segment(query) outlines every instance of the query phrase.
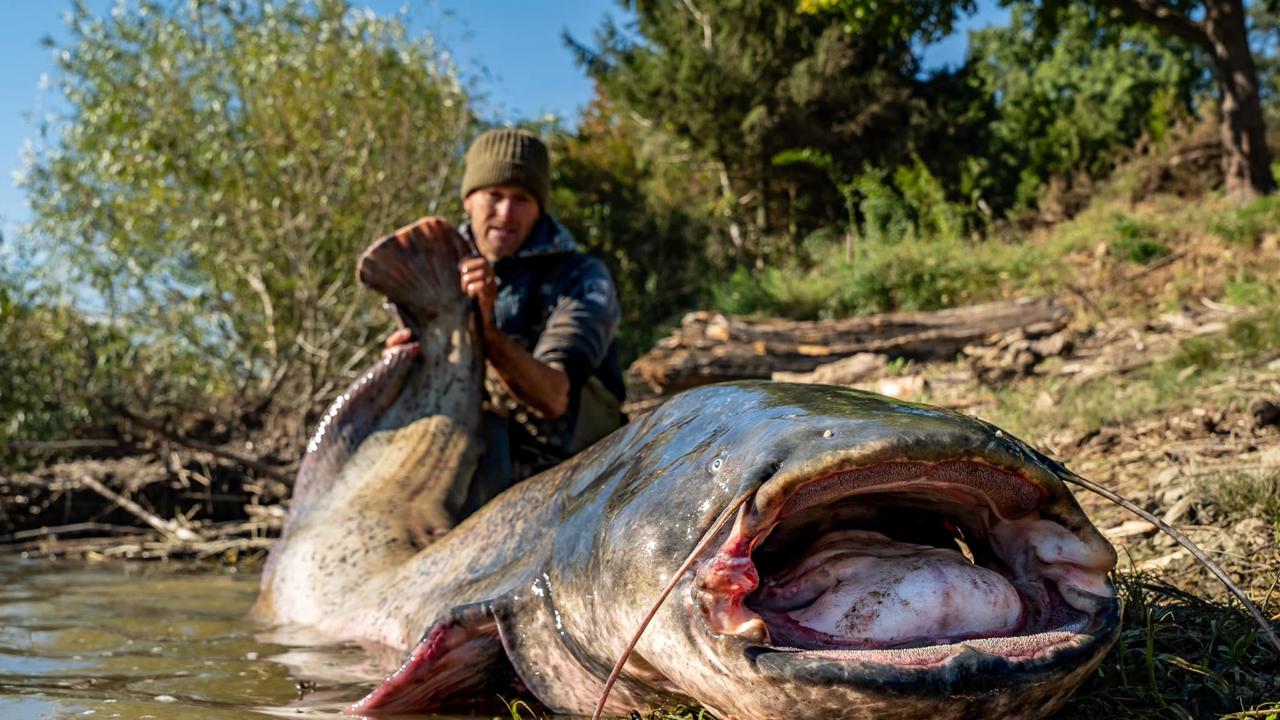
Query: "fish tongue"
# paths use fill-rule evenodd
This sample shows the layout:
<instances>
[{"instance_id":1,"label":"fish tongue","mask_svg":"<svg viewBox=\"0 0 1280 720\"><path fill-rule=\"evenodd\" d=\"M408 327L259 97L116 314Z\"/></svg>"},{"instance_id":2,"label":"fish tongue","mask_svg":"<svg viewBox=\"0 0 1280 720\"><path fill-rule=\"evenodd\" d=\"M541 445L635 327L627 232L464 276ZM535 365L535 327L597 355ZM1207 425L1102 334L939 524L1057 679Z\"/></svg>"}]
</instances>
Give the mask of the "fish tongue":
<instances>
[{"instance_id":1,"label":"fish tongue","mask_svg":"<svg viewBox=\"0 0 1280 720\"><path fill-rule=\"evenodd\" d=\"M813 546L817 549L796 566L806 572L785 574L786 584L769 588L774 598L788 596L793 603L812 597L812 602L787 612L792 622L830 637L847 640L852 644L883 647L939 644L965 638L1004 636L1016 631L1022 623L1023 607L1017 591L1001 574L972 564L957 550L899 542L876 532L856 531L837 538L825 537Z\"/></svg>"}]
</instances>

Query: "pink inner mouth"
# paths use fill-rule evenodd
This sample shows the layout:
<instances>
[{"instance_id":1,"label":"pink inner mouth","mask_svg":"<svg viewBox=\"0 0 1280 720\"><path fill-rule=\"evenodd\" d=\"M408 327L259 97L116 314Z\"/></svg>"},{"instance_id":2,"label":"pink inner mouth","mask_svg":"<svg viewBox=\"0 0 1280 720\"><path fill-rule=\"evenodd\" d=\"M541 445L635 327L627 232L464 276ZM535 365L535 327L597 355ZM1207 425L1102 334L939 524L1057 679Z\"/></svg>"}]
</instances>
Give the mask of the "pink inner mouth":
<instances>
[{"instance_id":1,"label":"pink inner mouth","mask_svg":"<svg viewBox=\"0 0 1280 720\"><path fill-rule=\"evenodd\" d=\"M802 647L815 636L834 646L875 647L929 644L975 637L1008 636L1019 630L1024 622L1023 604L1015 587L1000 573L973 564L958 550L895 541L882 534L865 530L832 531L818 540L796 566L766 580L752 598L751 605L773 631L773 641Z\"/></svg>"},{"instance_id":2,"label":"pink inner mouth","mask_svg":"<svg viewBox=\"0 0 1280 720\"><path fill-rule=\"evenodd\" d=\"M872 652L881 660L903 650L902 662L938 661L950 653L920 653L918 649L962 644L995 654L1025 655L1071 639L1114 595L1105 577L1116 561L1109 546L1074 534L1031 509L1023 478L976 463L954 462L937 464L893 463L830 476L801 485L765 525L740 519L727 543L698 570L699 602L708 625L717 632L737 635L775 648L827 653ZM983 481L955 481L971 468Z\"/></svg>"}]
</instances>

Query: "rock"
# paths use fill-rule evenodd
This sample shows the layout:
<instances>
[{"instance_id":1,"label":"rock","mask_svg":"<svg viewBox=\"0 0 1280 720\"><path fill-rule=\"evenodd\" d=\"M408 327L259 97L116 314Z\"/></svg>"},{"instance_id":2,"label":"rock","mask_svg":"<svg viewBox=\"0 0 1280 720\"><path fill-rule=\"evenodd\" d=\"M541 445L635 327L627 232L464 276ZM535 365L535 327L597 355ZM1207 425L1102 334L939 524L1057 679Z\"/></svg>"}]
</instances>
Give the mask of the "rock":
<instances>
[{"instance_id":1,"label":"rock","mask_svg":"<svg viewBox=\"0 0 1280 720\"><path fill-rule=\"evenodd\" d=\"M1166 523L1170 525L1176 525L1184 520L1190 513L1193 502L1192 496L1186 495L1178 500L1166 511L1161 519Z\"/></svg>"},{"instance_id":2,"label":"rock","mask_svg":"<svg viewBox=\"0 0 1280 720\"><path fill-rule=\"evenodd\" d=\"M1258 397L1253 400L1248 407L1248 413L1252 420L1255 428L1259 429L1270 426L1280 426L1280 404L1268 398Z\"/></svg>"}]
</instances>

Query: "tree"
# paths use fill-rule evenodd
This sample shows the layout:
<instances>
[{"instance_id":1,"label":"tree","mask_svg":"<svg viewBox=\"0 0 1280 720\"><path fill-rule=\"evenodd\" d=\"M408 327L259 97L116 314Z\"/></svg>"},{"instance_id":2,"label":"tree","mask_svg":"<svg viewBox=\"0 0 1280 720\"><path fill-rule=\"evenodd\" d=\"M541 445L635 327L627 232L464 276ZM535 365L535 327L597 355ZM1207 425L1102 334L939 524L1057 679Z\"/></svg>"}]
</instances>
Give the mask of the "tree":
<instances>
[{"instance_id":1,"label":"tree","mask_svg":"<svg viewBox=\"0 0 1280 720\"><path fill-rule=\"evenodd\" d=\"M1202 62L1192 48L1146 25L1102 21L1087 7L1079 5L1064 9L1051 33L1036 24L1037 4L1029 2L1012 3L1010 25L971 33L968 63L986 95L995 99L998 111L990 122L989 150L983 159L983 175L1013 175L1015 193L1010 202L992 201L996 205L1034 206L1050 177L1101 176L1115 168L1117 148L1128 146L1144 135L1158 139L1173 117L1191 115L1195 95L1206 88Z\"/></svg>"},{"instance_id":2,"label":"tree","mask_svg":"<svg viewBox=\"0 0 1280 720\"><path fill-rule=\"evenodd\" d=\"M586 69L620 107L688 144L692 164L706 167L716 182L707 198L714 214L723 217L733 258L741 265L754 266L768 259L776 233L793 237L842 219L841 199L821 170L794 165L776 166L772 158L788 149L809 148L832 156L842 167L861 168L864 163L879 164L907 155L908 139L904 131L914 108L915 69L908 39L889 35L849 35L833 17L798 13L792 5L761 0L684 0L674 3L639 0L625 3L635 13L638 38L608 24L598 36L596 49L572 41Z\"/></svg>"},{"instance_id":3,"label":"tree","mask_svg":"<svg viewBox=\"0 0 1280 720\"><path fill-rule=\"evenodd\" d=\"M77 301L129 339L128 348L102 361L121 367L128 363L151 381L135 384L137 400L160 406L192 406L227 392L249 405L272 397L294 411L328 398L370 354L378 302L353 283L353 257L367 242L425 213L443 214L456 210L456 169L473 123L465 95L428 38L409 38L402 18L384 20L337 0L190 1L180 4L149 2L119 6L108 19L94 19L81 3L70 16L71 41L57 53L69 114L52 129L54 145L33 157L23 182L36 217L29 231L49 252L48 264L67 268Z\"/></svg>"},{"instance_id":4,"label":"tree","mask_svg":"<svg viewBox=\"0 0 1280 720\"><path fill-rule=\"evenodd\" d=\"M1239 199L1272 192L1276 185L1271 169L1271 156L1266 143L1265 122L1260 101L1258 75L1249 46L1244 0L1090 0L1090 4L1099 11L1116 13L1108 18L1113 21L1125 20L1145 24L1202 50L1210 60L1221 94L1220 107L1226 188L1229 195ZM837 11L856 24L874 10L890 4L869 0L801 0L802 7L809 4L815 11ZM1064 0L1040 3L1039 23L1053 27L1061 14L1080 4ZM923 33L932 32L932 26L920 21L918 11L902 10L906 17L898 23L909 34L916 27ZM950 8L968 9L972 4L966 1L926 3L943 14ZM892 4L908 8L914 4Z\"/></svg>"},{"instance_id":5,"label":"tree","mask_svg":"<svg viewBox=\"0 0 1280 720\"><path fill-rule=\"evenodd\" d=\"M624 366L651 347L654 341L684 312L695 306L709 263L702 239L708 234L708 218L688 203L687 189L712 179L692 177L687 165L667 159L687 153L681 142L623 113L605 96L599 95L587 106L576 132L542 130L554 153L552 209L589 251L604 259L616 278L623 307L619 341Z\"/></svg>"},{"instance_id":6,"label":"tree","mask_svg":"<svg viewBox=\"0 0 1280 720\"><path fill-rule=\"evenodd\" d=\"M1106 6L1117 9L1131 18L1172 35L1204 51L1210 59L1221 94L1220 109L1225 181L1228 194L1238 199L1246 199L1256 194L1268 194L1275 190L1276 182L1271 169L1271 155L1266 143L1266 132L1260 97L1258 75L1249 45L1244 0L1214 0L1162 2L1158 0L1096 0Z\"/></svg>"}]
</instances>

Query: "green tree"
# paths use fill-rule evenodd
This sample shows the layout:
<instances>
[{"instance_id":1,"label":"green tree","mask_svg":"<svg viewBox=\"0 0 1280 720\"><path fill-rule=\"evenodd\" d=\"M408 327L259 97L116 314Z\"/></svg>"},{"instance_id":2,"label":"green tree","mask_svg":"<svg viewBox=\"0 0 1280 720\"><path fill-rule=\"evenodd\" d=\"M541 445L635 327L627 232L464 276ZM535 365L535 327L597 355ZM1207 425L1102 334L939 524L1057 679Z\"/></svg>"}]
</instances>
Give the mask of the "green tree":
<instances>
[{"instance_id":1,"label":"green tree","mask_svg":"<svg viewBox=\"0 0 1280 720\"><path fill-rule=\"evenodd\" d=\"M1061 13L1051 35L1037 24L1038 6L1027 1L1012 4L1010 25L976 32L970 36L969 64L984 93L995 99L997 111L990 124L991 148L982 166L996 175L1012 174L1017 178L1014 205L1033 206L1046 179L1081 172L1097 177L1113 169L1117 148L1128 146L1145 133L1157 137L1172 115L1190 115L1195 94L1201 89L1201 65L1189 47L1147 26L1106 22L1085 6L1072 6Z\"/></svg>"},{"instance_id":2,"label":"green tree","mask_svg":"<svg viewBox=\"0 0 1280 720\"><path fill-rule=\"evenodd\" d=\"M429 39L409 37L402 18L380 19L341 0L190 1L179 4L151 2L117 6L109 18L97 19L79 2L69 18L70 40L57 54L69 114L52 129L53 144L32 159L23 182L36 217L28 232L48 251L48 265L65 267L78 304L99 304L106 322L129 342L99 361L131 374L134 401L151 406L199 405L228 392L247 406L272 396L292 409L314 407L369 358L377 301L354 287L352 260L367 242L425 213L456 212L456 174L463 144L473 125L467 98Z\"/></svg>"},{"instance_id":3,"label":"green tree","mask_svg":"<svg viewBox=\"0 0 1280 720\"><path fill-rule=\"evenodd\" d=\"M690 164L705 169L715 183L700 189L711 214L720 218L728 238L719 238L739 264L754 266L771 254L770 237L779 233L794 239L815 228L842 220L842 200L821 169L793 164L777 166L772 159L782 151L807 148L831 156L843 169L882 164L906 155L909 137L903 131L914 109L915 69L908 39L849 34L831 17L798 13L792 5L761 0L684 0L674 3L637 0L624 3L635 15L637 37L610 24L598 34L595 49L576 43L583 65L625 112L634 113L656 128L687 143ZM786 245L776 249L787 254L795 249Z\"/></svg>"},{"instance_id":4,"label":"green tree","mask_svg":"<svg viewBox=\"0 0 1280 720\"><path fill-rule=\"evenodd\" d=\"M621 112L606 96L597 96L586 109L576 132L544 131L554 153L552 209L585 247L608 263L618 285L624 313L618 336L624 366L651 347L653 342L678 319L679 314L695 306L710 263L703 240L708 234L708 218L689 203L684 190L713 179L691 175L689 165L667 159L688 152L681 142Z\"/></svg>"},{"instance_id":5,"label":"green tree","mask_svg":"<svg viewBox=\"0 0 1280 720\"><path fill-rule=\"evenodd\" d=\"M1220 109L1226 185L1229 194L1239 199L1272 192L1276 183L1270 167L1271 157L1266 142L1265 120L1262 112L1258 75L1249 43L1244 0L1090 0L1086 5L1092 7L1104 21L1112 23L1130 22L1145 25L1202 51L1209 60L1220 91ZM967 0L925 3L934 13L913 10L915 3L881 3L876 0L800 0L801 6L817 11L839 12L855 27L861 27L865 16L876 10L898 15L900 32L929 34L935 26L927 21L932 15L972 7ZM1076 12L1082 3L1069 0L1053 0L1037 4L1037 23L1052 28L1066 15Z\"/></svg>"}]
</instances>

